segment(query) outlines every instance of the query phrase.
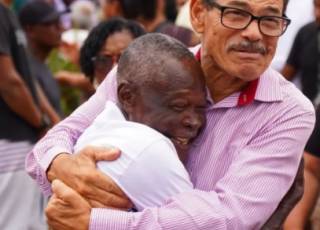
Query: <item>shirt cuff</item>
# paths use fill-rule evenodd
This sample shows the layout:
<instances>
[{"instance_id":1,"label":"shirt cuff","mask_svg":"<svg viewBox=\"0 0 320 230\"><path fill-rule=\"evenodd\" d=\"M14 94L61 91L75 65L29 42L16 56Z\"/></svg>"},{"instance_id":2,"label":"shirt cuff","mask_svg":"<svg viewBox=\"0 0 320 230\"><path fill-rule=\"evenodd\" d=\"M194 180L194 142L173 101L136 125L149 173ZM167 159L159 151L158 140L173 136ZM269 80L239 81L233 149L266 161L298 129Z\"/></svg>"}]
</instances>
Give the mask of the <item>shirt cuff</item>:
<instances>
[{"instance_id":1,"label":"shirt cuff","mask_svg":"<svg viewBox=\"0 0 320 230\"><path fill-rule=\"evenodd\" d=\"M91 212L89 227L89 230L120 230L128 230L130 226L131 221L133 217L133 213L131 212L120 211L106 208L93 208Z\"/></svg>"},{"instance_id":2,"label":"shirt cuff","mask_svg":"<svg viewBox=\"0 0 320 230\"><path fill-rule=\"evenodd\" d=\"M58 155L62 153L67 153L71 154L69 149L68 149L61 147L54 147L47 151L47 152L42 158L39 162L40 165L43 171L46 172L54 158Z\"/></svg>"}]
</instances>

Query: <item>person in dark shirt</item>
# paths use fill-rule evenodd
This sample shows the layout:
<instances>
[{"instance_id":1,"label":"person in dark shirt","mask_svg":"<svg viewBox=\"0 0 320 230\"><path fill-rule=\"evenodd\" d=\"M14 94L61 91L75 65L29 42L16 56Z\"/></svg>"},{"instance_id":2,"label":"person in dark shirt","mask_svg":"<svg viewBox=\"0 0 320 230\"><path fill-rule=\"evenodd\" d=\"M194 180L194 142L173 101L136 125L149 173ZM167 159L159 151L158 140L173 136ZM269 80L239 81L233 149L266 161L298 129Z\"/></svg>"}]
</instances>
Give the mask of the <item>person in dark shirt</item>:
<instances>
[{"instance_id":1,"label":"person in dark shirt","mask_svg":"<svg viewBox=\"0 0 320 230\"><path fill-rule=\"evenodd\" d=\"M318 104L320 101L319 93L320 91L320 84L319 73L318 67L320 58L319 51L320 44L319 40L320 20L320 0L314 0L315 12L316 20L304 26L299 30L295 39L285 66L282 71L282 73L287 79L292 80L299 73L301 77L302 91L314 104Z\"/></svg>"},{"instance_id":2,"label":"person in dark shirt","mask_svg":"<svg viewBox=\"0 0 320 230\"><path fill-rule=\"evenodd\" d=\"M315 20L301 28L296 37L286 65L282 71L283 75L289 79L292 79L297 72L301 74L302 91L316 106L320 101L320 73L319 69L320 65L320 12L320 0L314 0ZM309 140L306 146L304 154L305 163L304 168L304 173L305 187L303 196L301 200L289 215L284 225L284 229L306 229L318 198L320 186L320 107L318 106L316 118L316 125L314 131Z\"/></svg>"},{"instance_id":3,"label":"person in dark shirt","mask_svg":"<svg viewBox=\"0 0 320 230\"><path fill-rule=\"evenodd\" d=\"M48 99L50 107L52 108L50 113L57 121L62 114L60 104L60 90L58 85L47 65L45 63L46 59L51 51L59 46L61 42L62 26L60 23L60 15L64 12L57 12L52 5L44 1L37 0L26 4L19 12L19 20L26 34L31 52L31 63L38 81L45 95Z\"/></svg>"},{"instance_id":4,"label":"person in dark shirt","mask_svg":"<svg viewBox=\"0 0 320 230\"><path fill-rule=\"evenodd\" d=\"M307 229L308 223L310 225L309 220L314 210L319 196L320 186L320 106L317 107L316 114L316 123L315 128L311 136L306 145L304 155L305 164L304 169L304 176L305 182L304 195L300 201L290 214L285 223L284 229Z\"/></svg>"},{"instance_id":5,"label":"person in dark shirt","mask_svg":"<svg viewBox=\"0 0 320 230\"><path fill-rule=\"evenodd\" d=\"M26 50L27 43L23 32L20 27L17 19L13 12L0 1L0 102L0 202L1 206L0 211L0 229L5 230L36 229L45 229L45 224L41 219L43 201L41 197L40 192L36 185L27 175L24 169L25 159L26 154L32 149L33 145L38 138L41 130L47 125L41 110L41 98L38 97L33 73L30 67L28 54Z\"/></svg>"}]
</instances>

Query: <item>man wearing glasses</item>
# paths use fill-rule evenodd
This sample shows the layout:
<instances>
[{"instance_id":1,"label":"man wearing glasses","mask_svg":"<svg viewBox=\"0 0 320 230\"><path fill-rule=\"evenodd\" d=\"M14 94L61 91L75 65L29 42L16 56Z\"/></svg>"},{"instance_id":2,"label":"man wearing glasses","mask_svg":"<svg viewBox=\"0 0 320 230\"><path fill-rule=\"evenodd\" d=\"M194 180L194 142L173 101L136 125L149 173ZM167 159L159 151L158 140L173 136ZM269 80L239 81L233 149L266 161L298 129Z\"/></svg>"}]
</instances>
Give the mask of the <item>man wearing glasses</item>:
<instances>
[{"instance_id":1,"label":"man wearing glasses","mask_svg":"<svg viewBox=\"0 0 320 230\"><path fill-rule=\"evenodd\" d=\"M49 135L39 143L27 159L27 170L38 182L45 193L50 194L50 182L57 178L65 183L53 182L54 197L49 203L46 214L53 229L196 229L260 229L276 209L281 200L288 191L295 177L305 144L314 126L314 110L312 104L290 83L269 67L275 52L278 39L285 31L290 21L284 14L287 0L192 0L190 7L192 25L197 32L203 36L201 45L192 49L199 61L205 74L208 91L207 125L191 150L187 165L187 169L196 190L179 194L168 200L166 204L159 208L149 208L135 213L102 208L91 208L88 202L100 202L106 206L125 209L131 206L123 197L117 196L119 192L114 183L98 174L92 162L114 158L114 152L95 149L91 149L76 156L71 154L75 140L101 111L106 98L114 100L115 71L111 72L92 98L72 115L51 131Z\"/></svg>"}]
</instances>

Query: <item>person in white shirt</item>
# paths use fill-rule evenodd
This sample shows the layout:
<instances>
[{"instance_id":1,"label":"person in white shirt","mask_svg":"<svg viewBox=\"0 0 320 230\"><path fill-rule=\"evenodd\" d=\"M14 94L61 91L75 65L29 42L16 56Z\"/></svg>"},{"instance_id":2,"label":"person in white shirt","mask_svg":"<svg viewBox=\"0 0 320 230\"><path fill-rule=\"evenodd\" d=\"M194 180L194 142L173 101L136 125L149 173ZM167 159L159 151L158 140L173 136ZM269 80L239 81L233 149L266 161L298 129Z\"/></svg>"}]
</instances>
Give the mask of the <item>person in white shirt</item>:
<instances>
[{"instance_id":1,"label":"person in white shirt","mask_svg":"<svg viewBox=\"0 0 320 230\"><path fill-rule=\"evenodd\" d=\"M119 160L98 162L98 168L112 178L133 203L138 211L148 207L153 207L163 205L167 199L176 194L193 189L189 176L182 162L186 160L188 149L199 133L205 121L206 96L204 79L200 65L195 59L193 55L183 44L172 38L159 34L149 34L135 40L121 56L119 62L117 72L118 95L119 101L118 105L110 101L106 103L105 108L79 138L74 148L75 153L88 146L108 147L113 146L121 150L122 154Z\"/></svg>"}]
</instances>

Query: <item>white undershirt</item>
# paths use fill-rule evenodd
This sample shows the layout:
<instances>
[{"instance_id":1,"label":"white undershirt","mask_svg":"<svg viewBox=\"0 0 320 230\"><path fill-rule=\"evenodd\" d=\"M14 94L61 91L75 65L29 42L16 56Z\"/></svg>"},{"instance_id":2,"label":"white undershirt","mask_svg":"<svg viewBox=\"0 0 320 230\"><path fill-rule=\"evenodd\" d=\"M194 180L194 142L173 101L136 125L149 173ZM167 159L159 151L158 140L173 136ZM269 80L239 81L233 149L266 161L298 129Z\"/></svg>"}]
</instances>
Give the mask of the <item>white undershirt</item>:
<instances>
[{"instance_id":1,"label":"white undershirt","mask_svg":"<svg viewBox=\"0 0 320 230\"><path fill-rule=\"evenodd\" d=\"M188 173L179 159L176 151L171 141L159 132L147 126L138 123L127 121L117 106L112 102L108 101L105 108L79 138L73 150L77 152L87 146L104 146L108 147L113 146L121 149L121 155L118 160L109 162L105 161L98 162L98 168L113 179L131 200L134 204L138 211L148 207L161 206L166 200L175 194L191 190L193 186L190 180Z\"/></svg>"}]
</instances>

